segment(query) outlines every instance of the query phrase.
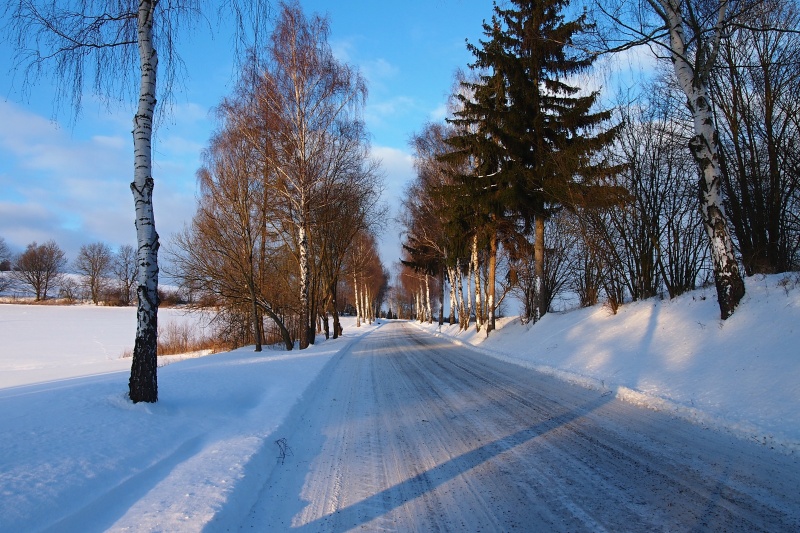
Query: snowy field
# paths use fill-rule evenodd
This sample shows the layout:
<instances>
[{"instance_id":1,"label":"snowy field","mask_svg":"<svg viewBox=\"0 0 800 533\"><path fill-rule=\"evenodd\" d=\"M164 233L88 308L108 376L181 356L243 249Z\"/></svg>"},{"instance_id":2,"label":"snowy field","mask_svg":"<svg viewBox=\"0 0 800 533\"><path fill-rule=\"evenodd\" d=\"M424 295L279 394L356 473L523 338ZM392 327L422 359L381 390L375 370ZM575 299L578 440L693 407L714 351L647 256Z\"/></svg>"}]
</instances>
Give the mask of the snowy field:
<instances>
[{"instance_id":1,"label":"snowy field","mask_svg":"<svg viewBox=\"0 0 800 533\"><path fill-rule=\"evenodd\" d=\"M132 352L136 329L136 307L100 307L92 305L58 306L49 305L0 304L0 348L0 389L15 386L130 369L130 360L121 358L124 352ZM179 309L166 308L159 311L159 328L167 328L172 323L179 325L188 324L196 326L198 334L203 335L205 327L205 317L199 313L189 313Z\"/></svg>"},{"instance_id":2,"label":"snowy field","mask_svg":"<svg viewBox=\"0 0 800 533\"><path fill-rule=\"evenodd\" d=\"M131 344L135 327L133 309L0 305L0 500L0 532L37 531L52 528L59 531L201 531L223 508L226 515L236 515L236 495L251 459L268 444L278 452L276 429L330 359L377 326L357 328L346 321L344 339L322 342L304 352L269 350L256 354L251 348L170 363L159 370L159 403L131 405L126 396L130 360L119 357ZM474 344L486 353L592 387L610 390L622 398L730 430L788 454L800 451L800 286L795 277L771 276L748 279L746 299L731 320L720 322L713 290L698 291L673 301L649 301L623 306L615 317L602 307L549 315L532 328L507 318L488 340L472 331L459 335L456 328L421 325L435 334L452 335L457 342ZM197 319L169 309L159 314L161 322Z\"/></svg>"},{"instance_id":3,"label":"snowy field","mask_svg":"<svg viewBox=\"0 0 800 533\"><path fill-rule=\"evenodd\" d=\"M699 290L672 300L650 300L623 305L614 316L607 307L600 306L563 313L549 313L536 325L522 325L516 317L498 320L498 330L488 337L472 329L460 333L457 326L421 325L424 329L482 349L485 353L589 387L610 390L627 401L670 412L708 426L730 430L742 437L758 441L789 453L800 452L800 274L747 277L746 296L733 316L726 321L720 320L714 288Z\"/></svg>"}]
</instances>

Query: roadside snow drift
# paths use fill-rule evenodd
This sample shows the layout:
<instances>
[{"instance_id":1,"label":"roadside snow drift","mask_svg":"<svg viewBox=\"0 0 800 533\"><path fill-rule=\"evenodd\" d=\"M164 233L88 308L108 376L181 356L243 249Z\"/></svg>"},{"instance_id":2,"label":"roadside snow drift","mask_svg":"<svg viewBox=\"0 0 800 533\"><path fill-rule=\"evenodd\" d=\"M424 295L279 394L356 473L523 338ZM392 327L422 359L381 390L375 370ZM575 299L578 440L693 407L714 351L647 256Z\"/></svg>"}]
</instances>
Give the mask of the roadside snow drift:
<instances>
[{"instance_id":1,"label":"roadside snow drift","mask_svg":"<svg viewBox=\"0 0 800 533\"><path fill-rule=\"evenodd\" d=\"M746 278L746 296L732 317L722 322L713 288L695 291L672 300L653 299L623 305L615 316L607 307L600 306L563 313L548 313L539 323L523 325L516 317L498 320L498 330L486 337L485 332L476 332L474 325L466 332L459 332L458 326L443 326L440 333L461 342L477 346L489 354L591 387L610 389L626 400L675 413L707 425L731 430L738 434L790 452L800 450L800 275L790 274ZM420 326L431 332L439 332L438 324Z\"/></svg>"}]
</instances>

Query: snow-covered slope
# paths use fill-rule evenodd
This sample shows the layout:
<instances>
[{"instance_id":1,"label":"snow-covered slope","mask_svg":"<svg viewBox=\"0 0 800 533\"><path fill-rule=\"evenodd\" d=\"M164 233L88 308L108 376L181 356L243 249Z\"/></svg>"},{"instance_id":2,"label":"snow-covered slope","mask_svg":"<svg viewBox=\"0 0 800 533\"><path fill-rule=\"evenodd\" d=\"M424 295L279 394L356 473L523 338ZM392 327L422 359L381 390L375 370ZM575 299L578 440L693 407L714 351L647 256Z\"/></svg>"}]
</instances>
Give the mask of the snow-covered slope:
<instances>
[{"instance_id":1,"label":"snow-covered slope","mask_svg":"<svg viewBox=\"0 0 800 533\"><path fill-rule=\"evenodd\" d=\"M473 328L461 333L456 326L421 325L425 329L476 346L492 355L593 387L610 389L621 397L650 407L667 410L702 423L731 430L738 434L790 452L800 451L800 275L755 276L747 279L747 293L741 305L729 320L721 321L714 288L699 290L672 300L647 300L622 306L614 316L607 307L600 306L563 313L548 313L539 323L523 325L515 317L498 320L498 330L487 337Z\"/></svg>"}]
</instances>

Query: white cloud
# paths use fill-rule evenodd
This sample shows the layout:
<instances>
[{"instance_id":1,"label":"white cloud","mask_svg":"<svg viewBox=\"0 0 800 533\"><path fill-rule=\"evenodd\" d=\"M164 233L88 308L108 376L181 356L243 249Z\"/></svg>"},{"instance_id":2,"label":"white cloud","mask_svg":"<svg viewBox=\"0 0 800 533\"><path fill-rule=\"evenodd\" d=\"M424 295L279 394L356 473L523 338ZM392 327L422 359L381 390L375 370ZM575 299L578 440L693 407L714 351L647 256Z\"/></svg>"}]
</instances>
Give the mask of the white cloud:
<instances>
[{"instance_id":1,"label":"white cloud","mask_svg":"<svg viewBox=\"0 0 800 533\"><path fill-rule=\"evenodd\" d=\"M448 115L448 107L446 103L442 103L433 110L430 114L430 119L433 121L443 121Z\"/></svg>"},{"instance_id":2,"label":"white cloud","mask_svg":"<svg viewBox=\"0 0 800 533\"><path fill-rule=\"evenodd\" d=\"M376 102L371 102L366 105L365 112L365 118L370 126L379 126L384 124L390 119L408 114L417 108L416 102L411 98L404 96L398 96L387 100Z\"/></svg>"},{"instance_id":3,"label":"white cloud","mask_svg":"<svg viewBox=\"0 0 800 533\"><path fill-rule=\"evenodd\" d=\"M113 247L135 243L134 207L129 185L132 179L133 149L129 133L120 127L110 127L108 121L100 125L92 124L95 134L81 139L40 116L8 102L0 102L0 120L5 126L0 132L0 233L13 248L20 250L34 240L40 242L53 238L73 259L81 245L102 240ZM195 176L201 145L194 141L174 135L165 138L159 145L163 151L155 153L154 172L156 187L154 194L157 228L163 239L176 231L195 213Z\"/></svg>"},{"instance_id":4,"label":"white cloud","mask_svg":"<svg viewBox=\"0 0 800 533\"><path fill-rule=\"evenodd\" d=\"M385 188L383 197L390 209L390 216L386 223L386 227L380 239L379 250L384 263L388 267L399 258L401 248L400 233L401 229L395 220L400 208L400 203L408 185L415 176L413 167L414 159L410 153L390 147L372 146L372 157L381 160L385 176Z\"/></svg>"}]
</instances>

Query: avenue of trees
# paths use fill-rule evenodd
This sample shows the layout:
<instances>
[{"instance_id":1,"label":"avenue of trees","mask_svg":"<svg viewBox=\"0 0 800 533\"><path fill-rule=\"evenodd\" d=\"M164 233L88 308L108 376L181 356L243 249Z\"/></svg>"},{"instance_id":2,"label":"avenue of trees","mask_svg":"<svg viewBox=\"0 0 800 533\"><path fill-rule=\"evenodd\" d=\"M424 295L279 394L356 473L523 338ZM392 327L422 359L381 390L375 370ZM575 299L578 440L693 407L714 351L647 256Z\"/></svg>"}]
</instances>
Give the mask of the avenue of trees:
<instances>
[{"instance_id":1,"label":"avenue of trees","mask_svg":"<svg viewBox=\"0 0 800 533\"><path fill-rule=\"evenodd\" d=\"M337 338L341 333L340 312L355 312L358 321L375 319L388 280L379 258L374 234L385 214L379 202L382 184L378 166L369 156L368 136L361 116L367 93L365 83L358 71L334 58L327 40L329 31L327 18L305 15L298 5L282 5L273 31L265 48L252 50L233 94L217 107L220 126L205 154L205 164L198 174L200 193L198 209L191 223L172 241L169 251L175 277L220 310L221 319L239 332L243 341L255 343L257 352L266 340L265 324L278 333L287 350L297 342L301 350L313 342L317 330Z\"/></svg>"},{"instance_id":2,"label":"avenue of trees","mask_svg":"<svg viewBox=\"0 0 800 533\"><path fill-rule=\"evenodd\" d=\"M799 51L797 7L790 1L754 2L653 0L595 3L598 25L590 24L586 11L572 16L567 1L535 2L512 0L506 9L495 6L493 18L483 26L485 40L468 46L475 59L467 73L458 73L446 122L426 124L412 139L417 175L407 190L403 204L404 248L397 289L391 295L420 320L432 320L430 299L439 300L440 315L449 300L450 321L491 331L496 310L508 293L521 300L524 321L537 321L560 295L569 292L585 307L604 300L614 311L622 302L663 295L671 298L705 283L715 283L722 319L732 315L745 289L739 265L747 275L800 269L800 154L797 149L800 73L795 57ZM597 93L584 90L575 82L590 69L597 51L618 52L643 44L651 46L663 67L633 101L620 97L604 110Z\"/></svg>"}]
</instances>

